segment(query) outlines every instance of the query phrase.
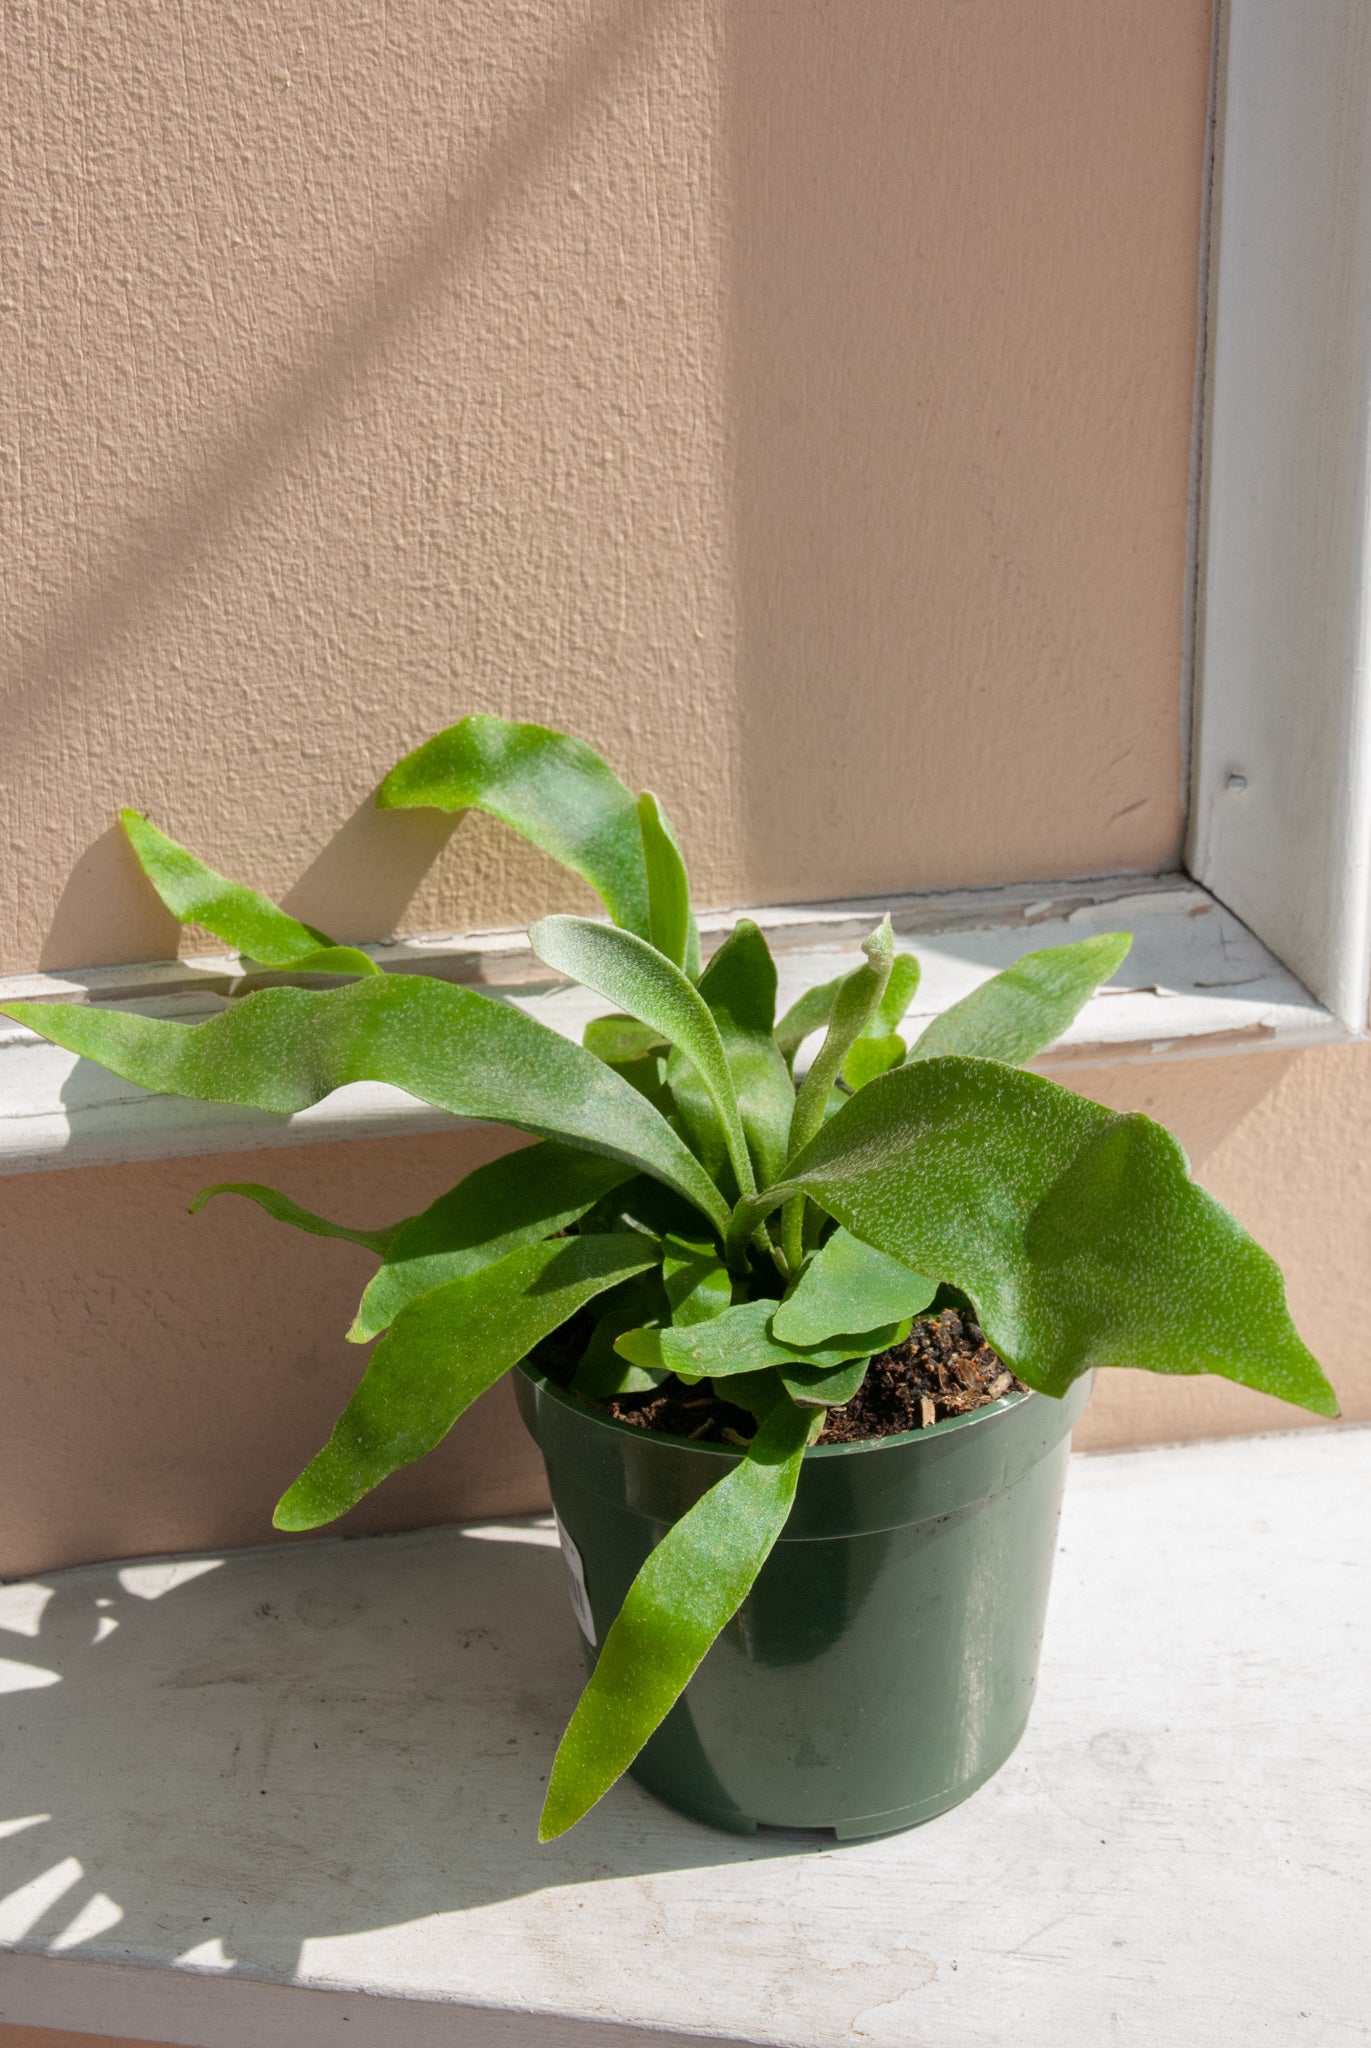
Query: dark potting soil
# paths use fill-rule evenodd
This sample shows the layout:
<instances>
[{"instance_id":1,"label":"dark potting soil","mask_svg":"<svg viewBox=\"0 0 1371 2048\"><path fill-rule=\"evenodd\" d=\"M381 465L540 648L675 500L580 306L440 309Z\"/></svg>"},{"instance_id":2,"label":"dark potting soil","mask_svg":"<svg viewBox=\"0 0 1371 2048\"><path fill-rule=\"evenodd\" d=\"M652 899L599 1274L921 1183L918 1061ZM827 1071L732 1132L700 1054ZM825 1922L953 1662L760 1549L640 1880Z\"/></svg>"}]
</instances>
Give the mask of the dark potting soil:
<instances>
[{"instance_id":1,"label":"dark potting soil","mask_svg":"<svg viewBox=\"0 0 1371 2048\"><path fill-rule=\"evenodd\" d=\"M983 1407L1011 1392L1028 1391L989 1346L978 1324L953 1306L915 1323L907 1341L873 1357L861 1389L847 1405L831 1408L819 1444L854 1442L931 1427L937 1421ZM705 1385L690 1388L672 1378L653 1392L612 1397L601 1404L617 1419L635 1427L705 1442L746 1444L757 1427L751 1414L715 1396Z\"/></svg>"}]
</instances>

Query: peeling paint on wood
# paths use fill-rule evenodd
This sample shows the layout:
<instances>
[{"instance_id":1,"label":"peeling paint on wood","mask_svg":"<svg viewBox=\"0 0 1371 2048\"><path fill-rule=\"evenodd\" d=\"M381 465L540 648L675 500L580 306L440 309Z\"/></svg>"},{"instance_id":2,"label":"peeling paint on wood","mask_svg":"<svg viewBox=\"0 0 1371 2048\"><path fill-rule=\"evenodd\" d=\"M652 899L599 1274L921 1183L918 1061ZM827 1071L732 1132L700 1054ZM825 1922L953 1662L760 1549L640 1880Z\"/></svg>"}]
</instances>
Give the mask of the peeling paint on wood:
<instances>
[{"instance_id":1,"label":"peeling paint on wood","mask_svg":"<svg viewBox=\"0 0 1371 2048\"><path fill-rule=\"evenodd\" d=\"M917 953L924 972L904 1029L910 1038L933 1016L1027 951L1113 928L1134 931L1134 949L1117 978L1088 1005L1044 1063L1052 1069L1343 1042L1350 1036L1230 912L1185 877L1163 876L958 892L939 896L752 909L777 953L780 1006L855 964L857 941L889 907L901 949ZM292 1118L153 1096L47 1044L17 1025L0 1020L0 1173L452 1128L453 1119L381 1084L355 1084ZM482 987L574 1039L608 1006L584 990L569 986L533 958L521 931L396 941L368 948L384 965ZM289 977L244 972L241 959L220 955L197 960L18 977L0 984L0 997L119 1003L153 1015L192 1020L221 1008L228 994ZM702 919L707 944L722 937L738 913L730 911Z\"/></svg>"}]
</instances>

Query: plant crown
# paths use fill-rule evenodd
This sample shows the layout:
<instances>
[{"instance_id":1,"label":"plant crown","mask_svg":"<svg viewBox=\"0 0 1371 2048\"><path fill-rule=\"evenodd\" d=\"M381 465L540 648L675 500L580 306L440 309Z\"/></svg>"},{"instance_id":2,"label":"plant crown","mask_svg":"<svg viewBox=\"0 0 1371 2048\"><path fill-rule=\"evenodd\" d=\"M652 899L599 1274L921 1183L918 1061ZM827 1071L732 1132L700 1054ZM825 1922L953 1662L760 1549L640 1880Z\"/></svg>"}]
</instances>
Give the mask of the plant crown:
<instances>
[{"instance_id":1,"label":"plant crown","mask_svg":"<svg viewBox=\"0 0 1371 2048\"><path fill-rule=\"evenodd\" d=\"M587 744L544 727L471 715L404 757L379 787L379 808L484 809L573 870L599 894L612 922L556 914L531 927L534 953L610 1005L575 1045L499 998L416 974L383 974L369 955L297 922L259 894L216 874L134 811L122 821L145 872L168 907L269 969L346 978L337 988L260 987L195 1025L71 1005L10 1003L10 1016L147 1089L291 1113L358 1079L387 1082L458 1116L508 1122L539 1141L476 1169L422 1213L375 1232L334 1225L255 1183L206 1188L192 1206L234 1192L296 1228L361 1244L378 1259L348 1337L378 1343L336 1429L276 1507L277 1527L308 1530L337 1518L390 1473L432 1449L478 1396L578 1313L590 1328L570 1390L591 1400L679 1380L719 1386L757 1425L735 1456L715 1451L724 1476L669 1529L631 1586L557 1752L539 1834L547 1840L575 1824L632 1761L744 1599L787 1520L804 1455L832 1406L853 1398L872 1356L903 1338L943 1284L967 1296L999 1357L1032 1389L1055 1398L1098 1366L1220 1375L1330 1416L1333 1390L1292 1327L1277 1267L1224 1208L1191 1180L1179 1143L1149 1118L1103 1109L1020 1066L1045 1050L1128 953L1128 934L1103 934L1028 954L935 1018L908 1048L899 1030L920 976L884 918L849 974L805 994L777 1020L777 970L758 924L743 917L703 967L684 860L660 800L632 794ZM818 1048L797 1082L796 1053L814 1038Z\"/></svg>"}]
</instances>

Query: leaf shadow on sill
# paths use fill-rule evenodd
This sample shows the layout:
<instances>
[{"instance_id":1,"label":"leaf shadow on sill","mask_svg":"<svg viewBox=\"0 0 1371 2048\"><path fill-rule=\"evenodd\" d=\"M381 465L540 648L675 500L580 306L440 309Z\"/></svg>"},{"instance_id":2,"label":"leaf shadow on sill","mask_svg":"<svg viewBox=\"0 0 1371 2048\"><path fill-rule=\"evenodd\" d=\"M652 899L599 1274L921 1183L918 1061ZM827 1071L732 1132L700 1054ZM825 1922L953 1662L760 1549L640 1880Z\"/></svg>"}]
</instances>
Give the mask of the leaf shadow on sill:
<instances>
[{"instance_id":1,"label":"leaf shadow on sill","mask_svg":"<svg viewBox=\"0 0 1371 2048\"><path fill-rule=\"evenodd\" d=\"M150 1963L207 1962L220 1974L284 1981L297 1975L308 1943L526 1899L535 1920L559 1887L838 1851L830 1836L779 1833L734 1838L675 1814L627 1779L568 1837L541 1849L535 1837L546 1772L584 1677L559 1554L550 1529L488 1527L484 1541L451 1529L427 1529L377 1542L309 1542L197 1560L179 1584L159 1562L84 1567L58 1577L37 1621L16 1628L15 1603L36 1605L31 1588L0 1588L0 1629L13 1689L0 1698L6 1793L0 1824L0 1928L8 1945L77 1958Z\"/></svg>"}]
</instances>

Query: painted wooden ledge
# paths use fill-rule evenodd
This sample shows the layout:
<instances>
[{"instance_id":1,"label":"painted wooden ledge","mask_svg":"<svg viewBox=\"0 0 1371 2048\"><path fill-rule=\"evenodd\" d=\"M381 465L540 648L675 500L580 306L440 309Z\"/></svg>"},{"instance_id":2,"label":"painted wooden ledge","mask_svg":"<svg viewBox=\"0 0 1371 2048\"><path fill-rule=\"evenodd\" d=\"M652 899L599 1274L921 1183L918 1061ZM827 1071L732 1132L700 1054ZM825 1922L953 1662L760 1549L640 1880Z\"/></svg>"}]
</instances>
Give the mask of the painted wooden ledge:
<instances>
[{"instance_id":1,"label":"painted wooden ledge","mask_svg":"<svg viewBox=\"0 0 1371 2048\"><path fill-rule=\"evenodd\" d=\"M1019 1752L968 1804L917 1831L861 1846L777 1833L739 1841L680 1818L625 1781L576 1832L543 1851L533 1841L543 1773L579 1683L579 1653L552 1531L540 1520L74 1570L1 1589L0 2021L223 2048L661 2048L706 2040L797 2048L1051 2048L1101 2042L1201 2043L1214 2048L1348 2048L1364 2042L1371 1987L1364 1909L1371 1873L1365 1710L1371 1627L1366 1581L1371 1430L1320 1429L1073 1460L1038 1700Z\"/></svg>"},{"instance_id":2,"label":"painted wooden ledge","mask_svg":"<svg viewBox=\"0 0 1371 2048\"><path fill-rule=\"evenodd\" d=\"M783 1009L804 990L857 964L857 942L889 907L901 948L919 953L924 975L908 1024L914 1028L1026 951L1110 929L1132 929L1135 947L1116 981L1087 1007L1041 1069L1342 1042L1350 1035L1235 917L1185 876L1164 875L753 910L777 953ZM359 1083L292 1117L150 1095L0 1019L0 1173L448 1129L454 1120L387 1086ZM533 958L520 931L456 938L420 938L366 949L385 965L478 986L578 1039L586 1021L609 1006L564 984ZM240 959L222 957L11 978L0 984L0 1001L19 997L112 1004L179 1019L201 1018L222 1005L228 992L286 977L244 974ZM705 944L723 935L738 912L704 919Z\"/></svg>"}]
</instances>

